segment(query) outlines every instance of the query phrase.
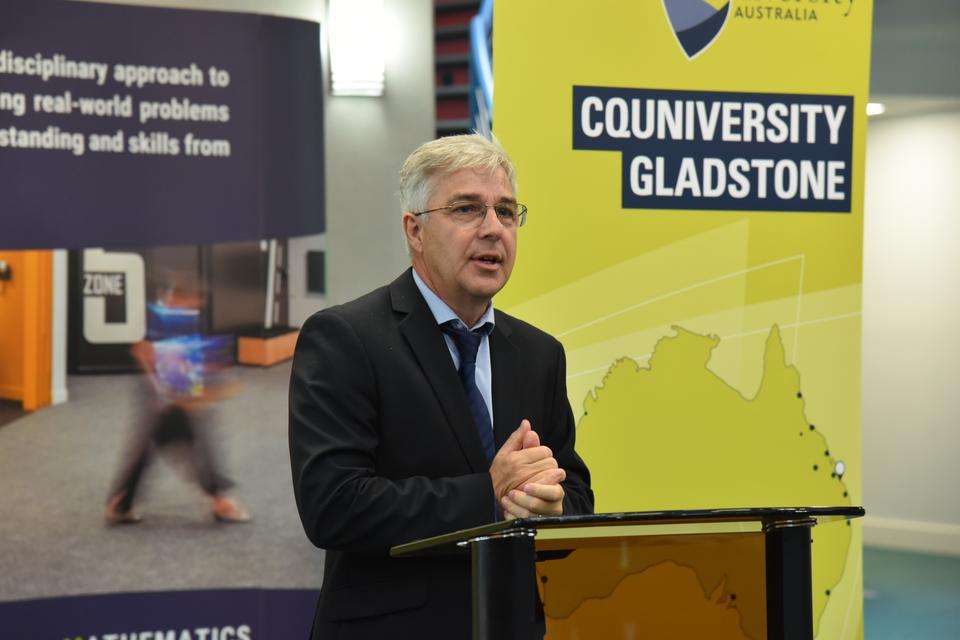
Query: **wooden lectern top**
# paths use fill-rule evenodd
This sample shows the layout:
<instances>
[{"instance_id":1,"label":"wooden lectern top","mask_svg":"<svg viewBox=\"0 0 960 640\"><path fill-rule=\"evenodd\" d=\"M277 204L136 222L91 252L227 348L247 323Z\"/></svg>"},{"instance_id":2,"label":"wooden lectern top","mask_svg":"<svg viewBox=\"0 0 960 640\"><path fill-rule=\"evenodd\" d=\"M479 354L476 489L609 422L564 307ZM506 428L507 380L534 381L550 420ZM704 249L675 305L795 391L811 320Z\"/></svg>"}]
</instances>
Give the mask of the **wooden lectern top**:
<instances>
[{"instance_id":1,"label":"wooden lectern top","mask_svg":"<svg viewBox=\"0 0 960 640\"><path fill-rule=\"evenodd\" d=\"M435 554L470 553L469 543L481 539L523 533L535 535L538 543L551 541L647 535L676 535L730 533L744 533L800 525L808 526L862 517L865 513L863 508L858 506L814 507L776 507L674 510L525 518L498 522L394 546L390 551L392 557L407 557Z\"/></svg>"}]
</instances>

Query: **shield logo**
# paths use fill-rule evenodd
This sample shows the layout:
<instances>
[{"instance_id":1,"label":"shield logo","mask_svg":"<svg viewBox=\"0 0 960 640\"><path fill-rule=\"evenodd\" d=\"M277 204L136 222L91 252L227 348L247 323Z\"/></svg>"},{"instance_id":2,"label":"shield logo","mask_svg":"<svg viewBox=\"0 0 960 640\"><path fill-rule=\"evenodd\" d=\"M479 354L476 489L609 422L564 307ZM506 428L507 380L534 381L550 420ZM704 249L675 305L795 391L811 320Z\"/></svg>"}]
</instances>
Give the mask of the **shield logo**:
<instances>
[{"instance_id":1,"label":"shield logo","mask_svg":"<svg viewBox=\"0 0 960 640\"><path fill-rule=\"evenodd\" d=\"M663 0L663 4L672 29L683 51L690 60L706 49L718 36L727 21L731 0Z\"/></svg>"}]
</instances>

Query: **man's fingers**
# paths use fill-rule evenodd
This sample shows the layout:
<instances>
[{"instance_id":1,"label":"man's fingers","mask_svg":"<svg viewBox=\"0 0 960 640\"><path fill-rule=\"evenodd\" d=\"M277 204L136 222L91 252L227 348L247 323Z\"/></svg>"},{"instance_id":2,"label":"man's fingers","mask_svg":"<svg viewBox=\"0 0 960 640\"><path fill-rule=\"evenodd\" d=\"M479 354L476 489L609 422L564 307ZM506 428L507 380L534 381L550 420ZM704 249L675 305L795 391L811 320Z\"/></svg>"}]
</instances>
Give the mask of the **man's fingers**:
<instances>
[{"instance_id":1,"label":"man's fingers","mask_svg":"<svg viewBox=\"0 0 960 640\"><path fill-rule=\"evenodd\" d=\"M564 491L561 485L557 484L544 484L528 482L522 486L523 493L533 497L538 498L547 502L555 502L563 499L564 495Z\"/></svg>"},{"instance_id":2,"label":"man's fingers","mask_svg":"<svg viewBox=\"0 0 960 640\"><path fill-rule=\"evenodd\" d=\"M562 493L559 500L545 500L528 494L522 491L512 490L504 497L512 503L511 512L517 514L523 511L535 515L558 515L562 514ZM530 516L518 515L516 517L528 517Z\"/></svg>"},{"instance_id":3,"label":"man's fingers","mask_svg":"<svg viewBox=\"0 0 960 640\"><path fill-rule=\"evenodd\" d=\"M518 488L529 481L537 475L545 471L554 470L558 468L557 462L553 457L544 458L536 462L525 465L514 478L514 481L509 488Z\"/></svg>"},{"instance_id":4,"label":"man's fingers","mask_svg":"<svg viewBox=\"0 0 960 640\"><path fill-rule=\"evenodd\" d=\"M566 472L561 468L551 468L544 471L541 471L524 482L526 483L553 484L558 484L564 481L566 477ZM522 488L522 484L513 488Z\"/></svg>"},{"instance_id":5,"label":"man's fingers","mask_svg":"<svg viewBox=\"0 0 960 640\"><path fill-rule=\"evenodd\" d=\"M530 424L528 420L524 419L519 426L508 438L504 443L501 449L505 449L509 451L516 451L523 448L523 443L527 434L530 432Z\"/></svg>"},{"instance_id":6,"label":"man's fingers","mask_svg":"<svg viewBox=\"0 0 960 640\"><path fill-rule=\"evenodd\" d=\"M518 518L527 518L532 516L531 512L517 504L507 496L504 496L501 500L501 507L507 520Z\"/></svg>"},{"instance_id":7,"label":"man's fingers","mask_svg":"<svg viewBox=\"0 0 960 640\"><path fill-rule=\"evenodd\" d=\"M537 474L527 481L531 483L546 484L558 484L566 480L566 473L564 469L560 468L555 469L551 468Z\"/></svg>"},{"instance_id":8,"label":"man's fingers","mask_svg":"<svg viewBox=\"0 0 960 640\"><path fill-rule=\"evenodd\" d=\"M539 435L531 429L531 430L525 434L523 441L522 448L525 449L534 448L540 446L540 442Z\"/></svg>"},{"instance_id":9,"label":"man's fingers","mask_svg":"<svg viewBox=\"0 0 960 640\"><path fill-rule=\"evenodd\" d=\"M508 451L505 455L498 454L495 458L491 467L491 476L498 496L504 495L508 489L519 487L545 471L558 469L558 462L552 457L552 452L548 447L540 446L510 452L511 440L507 440L500 451ZM545 478L540 478L545 483L558 482L563 480L552 480ZM529 428L529 422L524 420L520 429ZM517 431L511 437L518 435Z\"/></svg>"},{"instance_id":10,"label":"man's fingers","mask_svg":"<svg viewBox=\"0 0 960 640\"><path fill-rule=\"evenodd\" d=\"M549 447L543 446L538 446L517 452L518 460L521 464L529 464L537 462L543 459L552 459L552 452Z\"/></svg>"}]
</instances>

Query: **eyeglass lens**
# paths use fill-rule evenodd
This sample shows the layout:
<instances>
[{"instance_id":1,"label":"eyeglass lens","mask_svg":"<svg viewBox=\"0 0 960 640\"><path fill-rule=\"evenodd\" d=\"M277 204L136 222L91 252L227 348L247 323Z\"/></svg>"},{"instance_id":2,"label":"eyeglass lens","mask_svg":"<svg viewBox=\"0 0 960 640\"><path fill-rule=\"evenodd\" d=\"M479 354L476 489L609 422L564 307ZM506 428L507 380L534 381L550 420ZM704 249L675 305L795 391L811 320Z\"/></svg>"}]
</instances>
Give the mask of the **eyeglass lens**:
<instances>
[{"instance_id":1,"label":"eyeglass lens","mask_svg":"<svg viewBox=\"0 0 960 640\"><path fill-rule=\"evenodd\" d=\"M477 201L453 202L448 208L455 218L466 224L478 223L486 216L487 205ZM513 226L522 225L526 207L517 203L504 202L492 205L497 216L504 226Z\"/></svg>"}]
</instances>

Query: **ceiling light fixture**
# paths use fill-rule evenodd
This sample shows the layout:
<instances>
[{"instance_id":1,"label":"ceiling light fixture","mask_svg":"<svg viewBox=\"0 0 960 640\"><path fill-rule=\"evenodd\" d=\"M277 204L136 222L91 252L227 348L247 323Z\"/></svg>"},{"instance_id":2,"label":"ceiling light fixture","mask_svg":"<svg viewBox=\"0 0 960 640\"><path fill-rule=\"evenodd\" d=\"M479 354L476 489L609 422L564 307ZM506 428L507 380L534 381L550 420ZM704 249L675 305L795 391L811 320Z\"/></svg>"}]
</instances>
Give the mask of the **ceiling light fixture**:
<instances>
[{"instance_id":1,"label":"ceiling light fixture","mask_svg":"<svg viewBox=\"0 0 960 640\"><path fill-rule=\"evenodd\" d=\"M383 96L385 83L385 24L383 0L330 0L327 26L330 50L332 93L338 96Z\"/></svg>"}]
</instances>

